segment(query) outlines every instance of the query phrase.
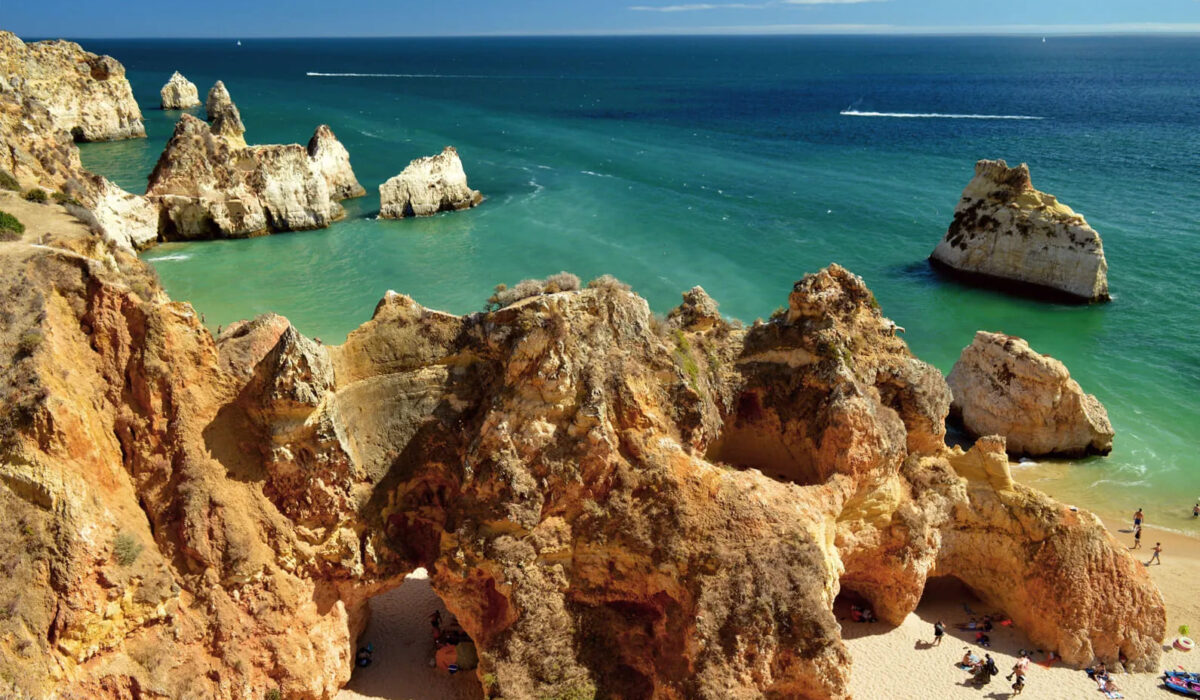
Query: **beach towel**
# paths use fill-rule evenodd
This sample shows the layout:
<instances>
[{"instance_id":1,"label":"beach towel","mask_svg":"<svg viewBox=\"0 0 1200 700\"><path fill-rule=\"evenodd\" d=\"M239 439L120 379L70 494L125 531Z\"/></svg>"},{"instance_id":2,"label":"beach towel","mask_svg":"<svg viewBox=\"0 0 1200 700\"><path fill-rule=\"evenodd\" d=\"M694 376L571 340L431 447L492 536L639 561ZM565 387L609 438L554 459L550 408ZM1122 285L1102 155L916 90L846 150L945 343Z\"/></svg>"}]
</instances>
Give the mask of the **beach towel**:
<instances>
[{"instance_id":1,"label":"beach towel","mask_svg":"<svg viewBox=\"0 0 1200 700\"><path fill-rule=\"evenodd\" d=\"M1119 699L1124 697L1121 693L1114 691L1105 691L1104 694L1109 698L1114 700Z\"/></svg>"}]
</instances>

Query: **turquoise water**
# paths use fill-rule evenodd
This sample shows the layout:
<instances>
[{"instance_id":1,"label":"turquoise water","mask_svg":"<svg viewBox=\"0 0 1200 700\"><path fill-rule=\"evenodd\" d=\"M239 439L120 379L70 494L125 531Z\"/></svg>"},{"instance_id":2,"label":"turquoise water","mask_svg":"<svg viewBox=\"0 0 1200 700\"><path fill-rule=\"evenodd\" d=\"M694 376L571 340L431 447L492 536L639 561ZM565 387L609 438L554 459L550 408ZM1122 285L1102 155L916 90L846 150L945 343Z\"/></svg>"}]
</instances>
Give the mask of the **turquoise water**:
<instances>
[{"instance_id":1,"label":"turquoise water","mask_svg":"<svg viewBox=\"0 0 1200 700\"><path fill-rule=\"evenodd\" d=\"M681 291L702 284L728 315L750 321L784 305L793 280L836 260L864 277L917 354L946 372L978 328L1017 334L1065 362L1082 385L1105 403L1118 434L1113 455L1046 469L1021 467L1018 474L1048 491L1102 511L1123 513L1144 506L1152 524L1194 530L1189 508L1200 495L1200 356L1196 331L1200 308L1191 268L1200 258L1200 80L1200 38L1000 38L698 38L481 39L227 42L87 41L84 46L122 60L147 118L148 140L84 146L84 163L139 192L179 114L157 110L158 88L178 68L205 92L215 79L224 79L241 111L250 143L305 142L319 123L329 123L346 146L368 196L347 202L348 218L329 229L246 240L163 245L146 252L174 298L191 301L213 327L270 310L285 314L304 332L336 343L365 319L387 289L408 293L427 306L461 313L481 309L494 284L570 270L586 279L609 272L632 284L660 312L677 305ZM933 276L924 260L942 235L977 158L1030 162L1035 184L1084 214L1105 239L1114 303L1092 307L1052 305L963 287ZM377 221L378 185L418 156L435 153L448 143L459 148L472 185L488 197L480 208L423 220ZM864 117L840 115L848 107L863 112L1035 116L1028 120Z\"/></svg>"}]
</instances>

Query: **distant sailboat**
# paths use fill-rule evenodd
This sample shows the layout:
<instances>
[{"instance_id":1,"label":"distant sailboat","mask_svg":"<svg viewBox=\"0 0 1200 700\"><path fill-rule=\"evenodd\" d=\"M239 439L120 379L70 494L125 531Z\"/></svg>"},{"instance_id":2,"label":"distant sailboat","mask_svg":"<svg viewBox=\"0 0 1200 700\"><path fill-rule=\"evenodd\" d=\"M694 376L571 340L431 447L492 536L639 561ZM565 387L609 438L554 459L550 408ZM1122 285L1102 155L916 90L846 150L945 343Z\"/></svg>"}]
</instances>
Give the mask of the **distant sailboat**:
<instances>
[{"instance_id":1,"label":"distant sailboat","mask_svg":"<svg viewBox=\"0 0 1200 700\"><path fill-rule=\"evenodd\" d=\"M243 43L239 40L237 40L236 44L237 46L241 46L242 44ZM1044 39L1043 40L1044 42Z\"/></svg>"},{"instance_id":2,"label":"distant sailboat","mask_svg":"<svg viewBox=\"0 0 1200 700\"><path fill-rule=\"evenodd\" d=\"M1046 43L1046 39L1044 36L1042 39L1042 43ZM240 42L239 43L240 45Z\"/></svg>"}]
</instances>

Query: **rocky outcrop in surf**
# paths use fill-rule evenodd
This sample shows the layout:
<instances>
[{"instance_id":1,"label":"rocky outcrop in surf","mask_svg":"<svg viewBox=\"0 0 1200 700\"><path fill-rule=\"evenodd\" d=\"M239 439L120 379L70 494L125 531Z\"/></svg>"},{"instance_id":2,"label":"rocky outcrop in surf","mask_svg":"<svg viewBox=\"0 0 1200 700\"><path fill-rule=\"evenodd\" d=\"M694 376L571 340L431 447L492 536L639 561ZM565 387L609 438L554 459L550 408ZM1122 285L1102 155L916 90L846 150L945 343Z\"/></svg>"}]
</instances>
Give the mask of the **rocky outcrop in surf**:
<instances>
[{"instance_id":1,"label":"rocky outcrop in surf","mask_svg":"<svg viewBox=\"0 0 1200 700\"><path fill-rule=\"evenodd\" d=\"M183 115L151 175L147 196L162 207L164 214L162 236L167 239L234 238L261 235L272 232L322 228L345 215L338 200L353 189L350 183L357 184L344 150L326 126L318 129L311 142L312 150L297 144L240 146L237 139L217 134L217 124L227 112L218 94L215 108L219 117L212 127L188 114Z\"/></svg>"},{"instance_id":2,"label":"rocky outcrop in surf","mask_svg":"<svg viewBox=\"0 0 1200 700\"><path fill-rule=\"evenodd\" d=\"M206 100L206 118L210 122L213 133L226 139L234 146L246 146L244 135L245 129L239 112L223 82L218 80L208 92Z\"/></svg>"},{"instance_id":3,"label":"rocky outcrop in surf","mask_svg":"<svg viewBox=\"0 0 1200 700\"><path fill-rule=\"evenodd\" d=\"M1095 396L1084 393L1062 362L1032 350L1026 340L1004 334L978 331L971 345L965 348L947 378L954 397L952 409L962 420L964 427L974 435L1002 435L1010 452L1029 456L1109 454L1115 434L1104 408Z\"/></svg>"},{"instance_id":4,"label":"rocky outcrop in surf","mask_svg":"<svg viewBox=\"0 0 1200 700\"><path fill-rule=\"evenodd\" d=\"M1027 164L1010 169L1003 160L981 160L976 164L974 177L964 190L947 233L929 258L934 265L970 281L1037 291L1055 297L1088 302L1109 300L1107 265L1100 236L1082 217L1054 197L1033 188Z\"/></svg>"},{"instance_id":5,"label":"rocky outcrop in surf","mask_svg":"<svg viewBox=\"0 0 1200 700\"><path fill-rule=\"evenodd\" d=\"M165 85L160 89L161 107L165 110L181 110L190 108L200 104L196 85L187 79L176 70Z\"/></svg>"},{"instance_id":6,"label":"rocky outcrop in surf","mask_svg":"<svg viewBox=\"0 0 1200 700\"><path fill-rule=\"evenodd\" d=\"M309 157L325 178L332 197L339 200L364 196L366 191L358 181L350 165L348 152L327 125L320 125L308 143L307 150Z\"/></svg>"},{"instance_id":7,"label":"rocky outcrop in surf","mask_svg":"<svg viewBox=\"0 0 1200 700\"><path fill-rule=\"evenodd\" d=\"M456 149L448 145L440 154L413 160L400 174L388 180L380 186L381 207L380 218L402 218L416 216L430 216L439 212L460 210L474 207L482 201L481 193L468 187L466 175Z\"/></svg>"},{"instance_id":8,"label":"rocky outcrop in surf","mask_svg":"<svg viewBox=\"0 0 1200 700\"><path fill-rule=\"evenodd\" d=\"M1162 601L1147 572L1090 517L1011 480L1001 440L983 440L968 454L942 445L950 394L938 371L912 356L860 278L835 265L795 283L784 315L748 329L723 321L703 291L692 290L668 323L657 323L646 302L613 280L570 292L545 289L490 312L458 316L427 309L402 294L388 293L369 320L337 347L309 341L278 315L234 325L214 341L188 305L170 301L131 255L87 257L34 250L0 288L14 314L0 316L0 343L34 332L43 340L1 370L0 505L14 527L0 529L0 552L22 552L0 582L0 598L17 601L0 628L22 644L0 646L17 688L28 695L100 695L135 686L143 695L329 698L351 675L353 642L367 621L367 601L420 565L478 647L479 675L491 697L846 697L850 662L831 603L842 588L861 593L891 622L914 610L928 575L954 575L1012 618L1037 646L1058 651L1069 664L1126 657L1131 668L1155 668L1166 624ZM200 146L228 143L195 130Z\"/></svg>"},{"instance_id":9,"label":"rocky outcrop in surf","mask_svg":"<svg viewBox=\"0 0 1200 700\"><path fill-rule=\"evenodd\" d=\"M0 30L0 76L10 89L38 102L47 110L55 130L64 131L77 141L100 141L144 137L145 133L141 112L135 100L123 66L113 58L84 51L78 44L62 40L44 41L26 44L10 32Z\"/></svg>"}]
</instances>

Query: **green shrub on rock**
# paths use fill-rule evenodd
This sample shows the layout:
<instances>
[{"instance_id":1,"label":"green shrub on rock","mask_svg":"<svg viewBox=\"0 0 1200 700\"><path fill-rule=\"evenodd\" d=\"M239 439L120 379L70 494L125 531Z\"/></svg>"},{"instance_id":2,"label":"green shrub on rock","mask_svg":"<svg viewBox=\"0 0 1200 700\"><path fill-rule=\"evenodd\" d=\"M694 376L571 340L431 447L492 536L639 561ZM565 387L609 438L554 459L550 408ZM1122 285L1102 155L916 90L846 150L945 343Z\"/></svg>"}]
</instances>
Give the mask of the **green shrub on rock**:
<instances>
[{"instance_id":1,"label":"green shrub on rock","mask_svg":"<svg viewBox=\"0 0 1200 700\"><path fill-rule=\"evenodd\" d=\"M15 191L20 191L20 183L12 174L4 170L0 169L0 189Z\"/></svg>"},{"instance_id":2,"label":"green shrub on rock","mask_svg":"<svg viewBox=\"0 0 1200 700\"><path fill-rule=\"evenodd\" d=\"M34 188L24 193L23 198L28 201L35 203L43 204L47 202L48 196L46 192L39 188Z\"/></svg>"},{"instance_id":3,"label":"green shrub on rock","mask_svg":"<svg viewBox=\"0 0 1200 700\"><path fill-rule=\"evenodd\" d=\"M8 212L0 211L0 241L10 241L19 239L25 230L25 226L14 216Z\"/></svg>"}]
</instances>

